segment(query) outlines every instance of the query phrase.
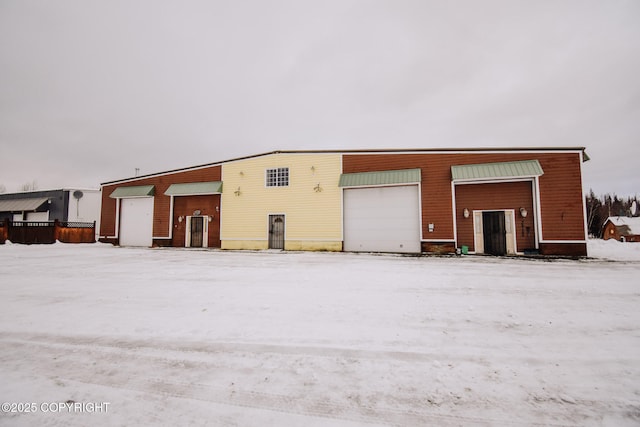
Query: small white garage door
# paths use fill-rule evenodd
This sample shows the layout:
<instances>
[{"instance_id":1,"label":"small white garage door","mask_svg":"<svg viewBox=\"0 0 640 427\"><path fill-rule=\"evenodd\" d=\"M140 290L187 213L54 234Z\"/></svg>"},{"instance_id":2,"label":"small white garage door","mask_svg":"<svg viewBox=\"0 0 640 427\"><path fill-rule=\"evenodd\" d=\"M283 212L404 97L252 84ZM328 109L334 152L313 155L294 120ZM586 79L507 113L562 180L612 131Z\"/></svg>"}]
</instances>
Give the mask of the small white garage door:
<instances>
[{"instance_id":1,"label":"small white garage door","mask_svg":"<svg viewBox=\"0 0 640 427\"><path fill-rule=\"evenodd\" d=\"M390 252L417 253L421 251L420 238L419 197L417 184L408 186L398 186L348 189L344 189L344 251Z\"/></svg>"},{"instance_id":2,"label":"small white garage door","mask_svg":"<svg viewBox=\"0 0 640 427\"><path fill-rule=\"evenodd\" d=\"M49 219L49 213L48 211L46 212L31 212L27 213L26 221L37 221L41 222L48 221Z\"/></svg>"},{"instance_id":3,"label":"small white garage door","mask_svg":"<svg viewBox=\"0 0 640 427\"><path fill-rule=\"evenodd\" d=\"M152 246L153 220L154 197L144 197L142 198L125 198L121 199L120 216L120 237L119 241L121 246L139 246L148 247Z\"/></svg>"}]
</instances>

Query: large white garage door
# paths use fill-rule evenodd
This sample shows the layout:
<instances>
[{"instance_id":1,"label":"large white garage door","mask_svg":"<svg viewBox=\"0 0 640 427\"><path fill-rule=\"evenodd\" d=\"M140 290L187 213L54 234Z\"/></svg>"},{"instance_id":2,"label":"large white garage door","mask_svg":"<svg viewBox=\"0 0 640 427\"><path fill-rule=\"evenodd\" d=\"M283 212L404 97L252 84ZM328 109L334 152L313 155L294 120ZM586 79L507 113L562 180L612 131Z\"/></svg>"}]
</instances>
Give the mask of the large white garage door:
<instances>
[{"instance_id":1,"label":"large white garage door","mask_svg":"<svg viewBox=\"0 0 640 427\"><path fill-rule=\"evenodd\" d=\"M344 251L395 252L417 253L421 251L420 238L419 202L418 185L348 189L344 189Z\"/></svg>"},{"instance_id":2,"label":"large white garage door","mask_svg":"<svg viewBox=\"0 0 640 427\"><path fill-rule=\"evenodd\" d=\"M147 247L152 246L153 220L154 197L145 197L143 198L125 198L121 199L120 225L120 246L140 246Z\"/></svg>"}]
</instances>

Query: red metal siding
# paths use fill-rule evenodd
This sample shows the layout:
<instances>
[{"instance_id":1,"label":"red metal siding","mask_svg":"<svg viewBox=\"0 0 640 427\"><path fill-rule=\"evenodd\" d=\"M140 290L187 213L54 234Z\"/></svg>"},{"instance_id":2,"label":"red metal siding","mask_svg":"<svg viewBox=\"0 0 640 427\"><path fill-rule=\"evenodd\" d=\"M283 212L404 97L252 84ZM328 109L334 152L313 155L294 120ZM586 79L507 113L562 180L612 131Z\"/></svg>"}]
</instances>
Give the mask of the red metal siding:
<instances>
[{"instance_id":1,"label":"red metal siding","mask_svg":"<svg viewBox=\"0 0 640 427\"><path fill-rule=\"evenodd\" d=\"M542 218L543 240L586 240L585 232L582 187L580 156L576 154L566 154L562 155L548 155L539 159L545 174L539 178Z\"/></svg>"},{"instance_id":2,"label":"red metal siding","mask_svg":"<svg viewBox=\"0 0 640 427\"><path fill-rule=\"evenodd\" d=\"M179 222L178 217L193 215L194 211L199 210L201 215L206 216L211 216L213 220L209 223L208 242L208 247L220 247L220 224L219 217L220 195L203 195L199 196L184 196L174 197L173 237L172 241L172 245L176 247L184 247L186 235L186 221Z\"/></svg>"},{"instance_id":3,"label":"red metal siding","mask_svg":"<svg viewBox=\"0 0 640 427\"><path fill-rule=\"evenodd\" d=\"M102 193L101 223L100 236L115 236L116 200L108 197L114 190L119 187L146 185L155 185L153 226L153 237L160 237L169 238L170 196L166 196L164 193L171 184L178 183L186 183L216 181L221 181L222 166L218 165L199 169L177 172L163 175L147 177L129 181L122 183L117 183L103 186ZM219 216L216 216L217 226L219 230Z\"/></svg>"},{"instance_id":4,"label":"red metal siding","mask_svg":"<svg viewBox=\"0 0 640 427\"><path fill-rule=\"evenodd\" d=\"M454 165L459 165L528 160L538 159L545 173L540 178L541 208L544 240L585 240L584 215L582 203L582 186L580 169L581 155L577 152L524 152L471 153L427 153L405 154L386 153L378 154L351 154L343 156L343 172L348 173L416 168L422 169L422 206L423 238L431 240L454 240L450 168ZM433 234L428 232L428 223L433 223L435 227Z\"/></svg>"},{"instance_id":5,"label":"red metal siding","mask_svg":"<svg viewBox=\"0 0 640 427\"><path fill-rule=\"evenodd\" d=\"M466 245L471 251L475 250L474 243L473 210L502 210L513 209L515 213L515 233L518 253L526 250L535 248L535 237L532 182L509 182L507 183L460 185L456 185L456 218L458 231L457 238L459 247ZM523 206L528 212L527 217L522 219L519 210ZM464 218L463 211L466 207L470 213L469 218Z\"/></svg>"}]
</instances>

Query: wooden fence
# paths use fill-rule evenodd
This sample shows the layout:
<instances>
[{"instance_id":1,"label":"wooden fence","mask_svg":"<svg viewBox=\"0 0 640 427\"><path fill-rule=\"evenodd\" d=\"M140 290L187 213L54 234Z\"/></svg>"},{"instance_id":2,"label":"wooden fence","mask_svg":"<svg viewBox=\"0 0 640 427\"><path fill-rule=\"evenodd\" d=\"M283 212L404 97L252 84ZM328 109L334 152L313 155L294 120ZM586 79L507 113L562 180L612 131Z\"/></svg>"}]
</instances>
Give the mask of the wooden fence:
<instances>
[{"instance_id":1,"label":"wooden fence","mask_svg":"<svg viewBox=\"0 0 640 427\"><path fill-rule=\"evenodd\" d=\"M11 221L7 219L3 222L0 222L0 244L4 244L7 239L13 243L30 244L51 244L57 241L65 243L95 243L95 231L96 223L57 221Z\"/></svg>"}]
</instances>

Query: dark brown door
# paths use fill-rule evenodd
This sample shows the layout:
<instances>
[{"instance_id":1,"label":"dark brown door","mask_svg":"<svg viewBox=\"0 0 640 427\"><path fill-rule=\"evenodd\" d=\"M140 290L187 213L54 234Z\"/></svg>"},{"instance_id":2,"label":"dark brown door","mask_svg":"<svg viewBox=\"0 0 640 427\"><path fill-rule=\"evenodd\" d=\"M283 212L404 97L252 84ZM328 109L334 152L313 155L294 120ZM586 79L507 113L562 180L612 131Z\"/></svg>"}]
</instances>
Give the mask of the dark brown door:
<instances>
[{"instance_id":1,"label":"dark brown door","mask_svg":"<svg viewBox=\"0 0 640 427\"><path fill-rule=\"evenodd\" d=\"M191 217L191 227L190 231L191 235L190 243L190 247L203 247L203 217Z\"/></svg>"},{"instance_id":2,"label":"dark brown door","mask_svg":"<svg viewBox=\"0 0 640 427\"><path fill-rule=\"evenodd\" d=\"M285 220L284 215L269 215L269 249L284 249Z\"/></svg>"},{"instance_id":3,"label":"dark brown door","mask_svg":"<svg viewBox=\"0 0 640 427\"><path fill-rule=\"evenodd\" d=\"M488 254L497 255L506 255L506 239L505 216L504 211L496 211L494 212L483 212L483 228L484 252Z\"/></svg>"}]
</instances>

